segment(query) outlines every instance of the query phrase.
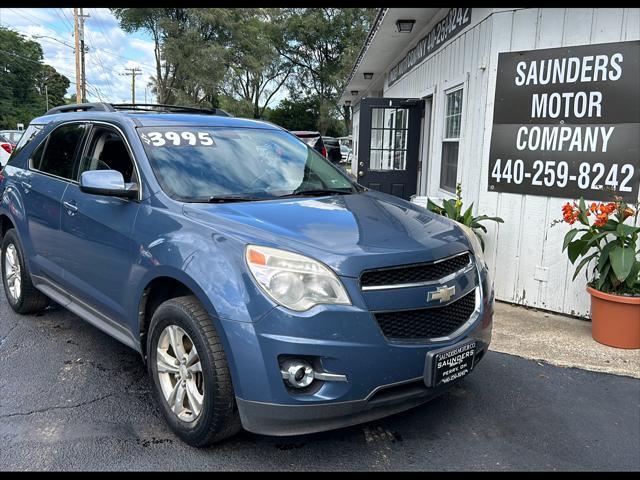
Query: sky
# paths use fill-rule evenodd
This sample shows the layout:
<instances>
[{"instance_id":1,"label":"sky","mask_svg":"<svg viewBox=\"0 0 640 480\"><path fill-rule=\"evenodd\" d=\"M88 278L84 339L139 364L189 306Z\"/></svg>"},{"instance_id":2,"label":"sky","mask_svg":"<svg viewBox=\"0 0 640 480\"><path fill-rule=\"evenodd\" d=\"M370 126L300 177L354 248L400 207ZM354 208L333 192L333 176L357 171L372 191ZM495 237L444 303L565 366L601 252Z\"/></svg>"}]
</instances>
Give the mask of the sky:
<instances>
[{"instance_id":1,"label":"sky","mask_svg":"<svg viewBox=\"0 0 640 480\"><path fill-rule=\"evenodd\" d=\"M139 67L143 74L136 77L135 99L137 103L155 103L156 99L152 93L150 83L155 71L154 43L150 35L142 31L131 34L125 32L120 28L117 20L107 8L84 8L84 14L89 16L85 21L85 45L90 49L85 55L85 70L87 82L87 101L103 101L113 103L131 103L131 75L125 75L126 68ZM41 44L44 56L43 62L54 67L58 72L66 76L71 82L67 95L76 93L75 62L73 28L73 8L0 8L0 25L12 29ZM274 108L287 93L284 87L272 99L269 106Z\"/></svg>"}]
</instances>

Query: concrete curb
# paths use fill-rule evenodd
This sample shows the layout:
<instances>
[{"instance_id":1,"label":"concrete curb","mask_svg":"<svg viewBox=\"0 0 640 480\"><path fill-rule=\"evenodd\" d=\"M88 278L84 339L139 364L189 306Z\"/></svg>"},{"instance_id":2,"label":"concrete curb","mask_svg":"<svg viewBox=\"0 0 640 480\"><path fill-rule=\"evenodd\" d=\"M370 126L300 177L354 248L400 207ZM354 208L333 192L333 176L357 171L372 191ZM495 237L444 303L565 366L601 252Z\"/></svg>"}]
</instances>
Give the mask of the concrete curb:
<instances>
[{"instance_id":1,"label":"concrete curb","mask_svg":"<svg viewBox=\"0 0 640 480\"><path fill-rule=\"evenodd\" d=\"M496 302L491 350L545 362L557 366L568 367L640 378L640 350L619 349L600 344L591 338L591 322L587 320L577 319L557 314L535 310L500 302Z\"/></svg>"}]
</instances>

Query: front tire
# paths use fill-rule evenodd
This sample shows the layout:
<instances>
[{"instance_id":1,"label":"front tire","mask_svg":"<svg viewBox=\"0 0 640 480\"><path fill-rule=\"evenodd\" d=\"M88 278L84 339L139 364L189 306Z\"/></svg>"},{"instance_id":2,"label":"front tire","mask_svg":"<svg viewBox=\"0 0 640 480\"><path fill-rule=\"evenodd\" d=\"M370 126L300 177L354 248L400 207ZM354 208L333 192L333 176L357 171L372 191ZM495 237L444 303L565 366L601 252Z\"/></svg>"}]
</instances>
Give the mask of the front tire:
<instances>
[{"instance_id":1,"label":"front tire","mask_svg":"<svg viewBox=\"0 0 640 480\"><path fill-rule=\"evenodd\" d=\"M22 314L30 314L39 312L43 310L48 306L50 302L48 298L33 286L26 261L17 235L14 229L9 229L3 237L2 243L0 268L1 269L4 288L7 300L12 309L17 313Z\"/></svg>"},{"instance_id":2,"label":"front tire","mask_svg":"<svg viewBox=\"0 0 640 480\"><path fill-rule=\"evenodd\" d=\"M171 429L185 442L195 447L204 447L233 435L242 429L229 370L223 347L212 320L194 295L170 299L159 306L152 318L147 342L148 368L162 412Z\"/></svg>"}]
</instances>

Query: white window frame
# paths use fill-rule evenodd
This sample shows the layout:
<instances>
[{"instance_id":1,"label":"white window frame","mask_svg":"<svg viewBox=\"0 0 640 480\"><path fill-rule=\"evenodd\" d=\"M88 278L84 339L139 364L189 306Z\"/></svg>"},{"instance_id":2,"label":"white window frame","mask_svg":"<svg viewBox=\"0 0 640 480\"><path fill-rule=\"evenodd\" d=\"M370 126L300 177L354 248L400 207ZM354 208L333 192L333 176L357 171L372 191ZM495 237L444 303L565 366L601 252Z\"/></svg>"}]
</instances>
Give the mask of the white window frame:
<instances>
[{"instance_id":1,"label":"white window frame","mask_svg":"<svg viewBox=\"0 0 640 480\"><path fill-rule=\"evenodd\" d=\"M466 81L461 81L454 86L443 90L441 98L443 107L442 118L441 143L437 160L439 166L437 180L437 184L438 192L445 197L451 197L455 196L455 188L451 191L444 188L441 183L441 179L443 164L443 160L442 156L443 152L442 144L458 142L458 153L456 173L456 186L459 181L461 175L460 160L460 148L465 129L465 122L466 116L465 114L467 97L466 92ZM462 98L460 126L459 137L446 137L447 123L447 99L449 95L462 89Z\"/></svg>"}]
</instances>

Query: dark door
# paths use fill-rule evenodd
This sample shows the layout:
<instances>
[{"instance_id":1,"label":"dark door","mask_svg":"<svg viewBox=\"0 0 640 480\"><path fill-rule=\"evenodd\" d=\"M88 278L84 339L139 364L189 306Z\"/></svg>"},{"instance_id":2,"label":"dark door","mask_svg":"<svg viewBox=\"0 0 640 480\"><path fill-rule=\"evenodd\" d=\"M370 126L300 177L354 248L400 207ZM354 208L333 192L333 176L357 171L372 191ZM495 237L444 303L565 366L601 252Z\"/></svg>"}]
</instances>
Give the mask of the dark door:
<instances>
[{"instance_id":1,"label":"dark door","mask_svg":"<svg viewBox=\"0 0 640 480\"><path fill-rule=\"evenodd\" d=\"M418 99L381 98L364 98L360 104L360 124L357 178L359 183L370 188L394 195L408 200L417 190L421 119L425 101Z\"/></svg>"}]
</instances>

